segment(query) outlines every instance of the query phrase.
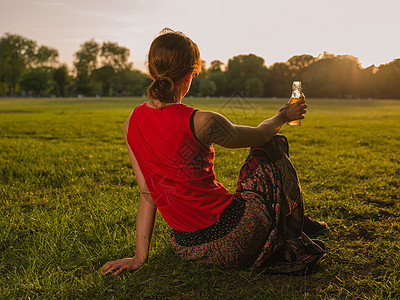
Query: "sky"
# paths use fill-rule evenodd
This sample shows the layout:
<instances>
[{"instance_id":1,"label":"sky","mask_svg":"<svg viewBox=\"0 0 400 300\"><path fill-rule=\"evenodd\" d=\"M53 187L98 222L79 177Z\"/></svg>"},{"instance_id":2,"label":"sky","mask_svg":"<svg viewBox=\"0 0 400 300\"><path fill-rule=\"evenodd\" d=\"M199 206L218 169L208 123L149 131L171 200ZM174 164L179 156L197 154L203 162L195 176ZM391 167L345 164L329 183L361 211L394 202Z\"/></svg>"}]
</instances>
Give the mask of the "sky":
<instances>
[{"instance_id":1,"label":"sky","mask_svg":"<svg viewBox=\"0 0 400 300\"><path fill-rule=\"evenodd\" d=\"M277 62L284 62L294 55L307 54L317 56L325 51L339 55L348 54L358 57L363 67L384 64L400 57L400 42L398 37L400 30L400 0L240 0L69 0L0 0L0 36L7 32L20 35L35 40L38 44L56 48L60 53L59 61L72 66L74 54L84 42L94 38L97 42L112 41L130 49L130 58L135 68L145 71L146 54L152 41L163 28L167 27L185 33L199 46L202 58L209 65L212 60L219 60L226 64L229 59L237 55L253 53L264 58L267 66Z\"/></svg>"}]
</instances>

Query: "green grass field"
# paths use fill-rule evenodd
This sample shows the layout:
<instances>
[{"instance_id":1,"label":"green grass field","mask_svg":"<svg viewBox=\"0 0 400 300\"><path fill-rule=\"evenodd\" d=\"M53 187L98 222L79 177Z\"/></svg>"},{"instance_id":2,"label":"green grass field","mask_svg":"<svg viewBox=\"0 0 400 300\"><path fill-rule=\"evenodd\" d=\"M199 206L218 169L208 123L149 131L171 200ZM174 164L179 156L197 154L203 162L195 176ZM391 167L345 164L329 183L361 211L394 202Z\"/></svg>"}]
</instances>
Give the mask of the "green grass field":
<instances>
[{"instance_id":1,"label":"green grass field","mask_svg":"<svg viewBox=\"0 0 400 300\"><path fill-rule=\"evenodd\" d=\"M321 238L327 245L327 256L320 262L318 271L309 276L296 276L270 275L226 269L181 261L173 251L168 238L170 230L159 214L157 223L149 263L137 272L124 274L117 277L99 275L97 271L106 261L133 255L135 250L135 219L139 193L134 175L131 169L122 133L122 127L131 110L145 99L140 98L62 99L0 99L0 298L87 299L153 299L157 298L196 299L220 298L235 299L260 298L283 299L342 299L347 298L370 299L394 299L400 297L400 196L400 101L383 100L365 101L308 99L309 109L301 127L284 127L282 133L288 137L290 144L290 156L297 169L302 185L306 211L327 222L332 230ZM201 109L220 111L234 121L249 125L256 125L264 118L271 116L283 105L285 99L248 99L256 109L231 103L223 107L226 99L194 98L185 102ZM237 175L249 149L226 149L216 146L215 168L218 180L231 190L235 190Z\"/></svg>"}]
</instances>

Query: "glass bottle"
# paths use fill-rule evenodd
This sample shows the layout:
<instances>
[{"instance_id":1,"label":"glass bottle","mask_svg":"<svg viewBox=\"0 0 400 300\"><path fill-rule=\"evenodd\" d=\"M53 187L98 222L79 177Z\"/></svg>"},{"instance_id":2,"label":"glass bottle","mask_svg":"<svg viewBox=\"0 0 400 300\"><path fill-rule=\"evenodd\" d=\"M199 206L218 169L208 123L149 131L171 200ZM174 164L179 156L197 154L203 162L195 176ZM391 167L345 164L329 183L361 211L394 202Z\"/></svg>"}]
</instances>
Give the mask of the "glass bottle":
<instances>
[{"instance_id":1,"label":"glass bottle","mask_svg":"<svg viewBox=\"0 0 400 300\"><path fill-rule=\"evenodd\" d=\"M294 103L300 100L301 92L302 88L301 87L301 82L299 81L294 81L292 85L292 94L288 104L290 104ZM297 126L301 126L301 121L300 119L298 120L294 120L287 123L288 125Z\"/></svg>"}]
</instances>

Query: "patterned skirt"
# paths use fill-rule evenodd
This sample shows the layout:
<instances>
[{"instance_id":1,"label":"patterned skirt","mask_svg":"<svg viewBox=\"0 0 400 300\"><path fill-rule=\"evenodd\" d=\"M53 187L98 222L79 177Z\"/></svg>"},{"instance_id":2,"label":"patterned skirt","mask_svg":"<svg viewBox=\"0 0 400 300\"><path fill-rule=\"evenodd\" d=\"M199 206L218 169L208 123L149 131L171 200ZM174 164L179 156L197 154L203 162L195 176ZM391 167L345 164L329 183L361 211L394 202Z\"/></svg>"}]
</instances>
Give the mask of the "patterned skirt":
<instances>
[{"instance_id":1,"label":"patterned skirt","mask_svg":"<svg viewBox=\"0 0 400 300\"><path fill-rule=\"evenodd\" d=\"M283 135L278 135L261 147L252 148L240 171L235 196L232 202L220 217L219 221L208 227L194 232L182 232L173 230L170 239L172 246L184 260L209 263L231 268L261 269L275 273L292 273L301 272L321 258L325 252L321 244L317 243L308 237L303 231L303 220L304 214L302 194L297 174L288 156L288 144L286 139Z\"/></svg>"}]
</instances>

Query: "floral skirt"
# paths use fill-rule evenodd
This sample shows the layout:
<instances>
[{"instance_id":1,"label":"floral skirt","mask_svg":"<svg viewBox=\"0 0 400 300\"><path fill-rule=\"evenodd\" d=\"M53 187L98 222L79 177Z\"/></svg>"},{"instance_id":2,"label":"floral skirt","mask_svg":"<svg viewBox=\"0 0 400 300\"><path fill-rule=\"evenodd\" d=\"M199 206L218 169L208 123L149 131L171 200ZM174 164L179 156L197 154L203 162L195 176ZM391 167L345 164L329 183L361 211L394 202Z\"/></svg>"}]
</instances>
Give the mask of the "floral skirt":
<instances>
[{"instance_id":1,"label":"floral skirt","mask_svg":"<svg viewBox=\"0 0 400 300\"><path fill-rule=\"evenodd\" d=\"M193 232L180 232L173 229L170 239L172 246L184 260L209 263L231 268L262 269L275 273L295 273L304 270L323 256L325 252L322 246L311 239L303 232L303 220L304 214L302 194L297 174L288 156L288 146L286 138L279 134L261 147L252 148L240 171L236 193L232 202L221 216L219 221L209 227Z\"/></svg>"}]
</instances>

